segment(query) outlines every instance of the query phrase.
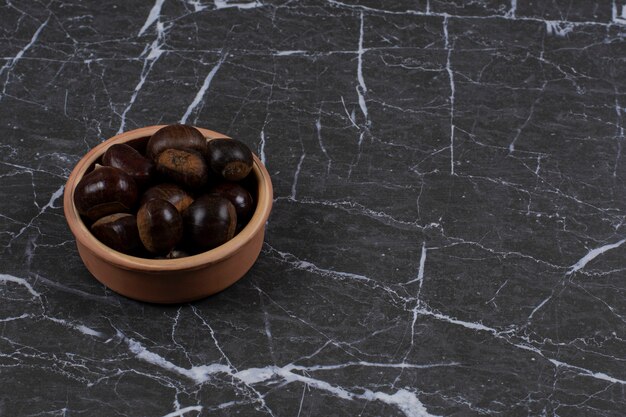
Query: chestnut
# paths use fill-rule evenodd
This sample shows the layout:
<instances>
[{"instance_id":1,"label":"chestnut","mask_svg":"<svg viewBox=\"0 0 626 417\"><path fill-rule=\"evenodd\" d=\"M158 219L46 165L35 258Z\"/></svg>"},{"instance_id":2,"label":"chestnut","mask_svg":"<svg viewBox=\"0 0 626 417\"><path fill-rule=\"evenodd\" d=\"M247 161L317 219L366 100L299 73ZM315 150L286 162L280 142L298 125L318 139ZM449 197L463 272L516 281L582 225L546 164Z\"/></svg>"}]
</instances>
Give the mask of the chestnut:
<instances>
[{"instance_id":1,"label":"chestnut","mask_svg":"<svg viewBox=\"0 0 626 417\"><path fill-rule=\"evenodd\" d=\"M233 139L214 139L208 142L207 149L207 159L212 170L225 179L231 181L238 181L243 179L248 175L252 168L253 162L253 156L251 150L243 142Z\"/></svg>"},{"instance_id":2,"label":"chestnut","mask_svg":"<svg viewBox=\"0 0 626 417\"><path fill-rule=\"evenodd\" d=\"M183 226L181 216L176 207L166 200L158 199L151 199L142 205L137 214L137 223L140 240L148 251L155 254L167 254L181 241L183 234Z\"/></svg>"},{"instance_id":3,"label":"chestnut","mask_svg":"<svg viewBox=\"0 0 626 417\"><path fill-rule=\"evenodd\" d=\"M94 223L90 228L93 235L104 244L116 251L131 255L138 254L142 248L142 244L140 240L136 219L134 215L127 213L116 213L101 218Z\"/></svg>"},{"instance_id":4,"label":"chestnut","mask_svg":"<svg viewBox=\"0 0 626 417\"><path fill-rule=\"evenodd\" d=\"M103 166L95 169L83 177L77 185L74 192L74 202L79 213L93 221L110 214L126 212L130 212L136 204L138 197L138 189L133 178L118 168L107 166Z\"/></svg>"},{"instance_id":5,"label":"chestnut","mask_svg":"<svg viewBox=\"0 0 626 417\"><path fill-rule=\"evenodd\" d=\"M248 220L254 212L254 203L251 194L242 186L236 183L230 182L222 182L211 189L210 194L216 194L228 199L234 206L236 210L238 223L242 223Z\"/></svg>"},{"instance_id":6,"label":"chestnut","mask_svg":"<svg viewBox=\"0 0 626 417\"><path fill-rule=\"evenodd\" d=\"M191 243L190 247L194 250L202 252L214 248L230 240L234 236L237 222L235 207L229 200L223 197L215 195L203 195L194 201L183 214L183 220L186 239Z\"/></svg>"},{"instance_id":7,"label":"chestnut","mask_svg":"<svg viewBox=\"0 0 626 417\"><path fill-rule=\"evenodd\" d=\"M206 153L206 140L200 131L193 127L186 125L176 124L166 126L160 129L152 135L148 142L146 150L146 156L154 161L161 152L167 149L189 150L198 152L203 155Z\"/></svg>"},{"instance_id":8,"label":"chestnut","mask_svg":"<svg viewBox=\"0 0 626 417\"><path fill-rule=\"evenodd\" d=\"M167 201L174 205L181 214L193 201L193 198L185 191L180 187L171 183L163 183L154 186L145 191L142 197L140 204L142 205L149 200L154 199L162 199Z\"/></svg>"},{"instance_id":9,"label":"chestnut","mask_svg":"<svg viewBox=\"0 0 626 417\"><path fill-rule=\"evenodd\" d=\"M102 159L103 165L115 167L120 169L130 175L135 181L137 185L141 188L147 185L154 173L154 164L150 159L146 158L135 149L127 144L114 144L105 151Z\"/></svg>"},{"instance_id":10,"label":"chestnut","mask_svg":"<svg viewBox=\"0 0 626 417\"><path fill-rule=\"evenodd\" d=\"M189 188L200 188L206 185L209 173L207 164L202 154L191 151L186 151L175 149L166 149L157 156L156 163L157 171L173 181Z\"/></svg>"}]
</instances>

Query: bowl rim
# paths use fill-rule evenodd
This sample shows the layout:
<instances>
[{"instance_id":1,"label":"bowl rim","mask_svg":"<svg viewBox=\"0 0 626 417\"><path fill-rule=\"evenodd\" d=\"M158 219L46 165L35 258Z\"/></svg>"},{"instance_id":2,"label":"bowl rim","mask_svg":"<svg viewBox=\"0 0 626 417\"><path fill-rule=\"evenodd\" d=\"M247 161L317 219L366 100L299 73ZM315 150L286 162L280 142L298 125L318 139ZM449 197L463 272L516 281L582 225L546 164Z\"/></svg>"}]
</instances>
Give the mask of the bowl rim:
<instances>
[{"instance_id":1,"label":"bowl rim","mask_svg":"<svg viewBox=\"0 0 626 417\"><path fill-rule=\"evenodd\" d=\"M224 244L205 252L187 257L175 259L147 259L124 254L108 247L95 238L81 219L74 203L74 194L76 186L85 173L110 146L149 136L167 125L154 125L140 128L118 134L104 141L90 150L76 165L67 180L64 191L64 214L71 231L78 243L83 245L97 256L107 262L123 269L150 272L178 271L198 269L231 257L240 251L257 233L262 232L269 216L273 201L273 190L270 176L264 165L253 152L253 172L258 181L257 200L257 206L253 215L246 226L233 238ZM231 139L228 136L208 129L196 127L207 140L220 139Z\"/></svg>"}]
</instances>

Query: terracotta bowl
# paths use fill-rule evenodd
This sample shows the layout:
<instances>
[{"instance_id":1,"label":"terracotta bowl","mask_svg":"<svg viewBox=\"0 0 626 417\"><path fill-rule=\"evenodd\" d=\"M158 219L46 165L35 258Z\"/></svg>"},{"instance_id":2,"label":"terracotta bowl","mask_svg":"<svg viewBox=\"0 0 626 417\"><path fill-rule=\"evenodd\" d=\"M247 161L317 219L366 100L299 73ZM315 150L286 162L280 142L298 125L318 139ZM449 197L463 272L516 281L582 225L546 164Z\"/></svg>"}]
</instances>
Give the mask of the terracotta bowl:
<instances>
[{"instance_id":1,"label":"terracotta bowl","mask_svg":"<svg viewBox=\"0 0 626 417\"><path fill-rule=\"evenodd\" d=\"M83 176L105 152L113 144L126 143L139 148L146 143L149 137L163 126L149 126L120 134L109 139L94 148L80 160L70 175L65 188L64 199L64 213L69 226L75 238L79 254L87 268L97 280L116 292L133 299L156 303L182 303L202 298L223 290L239 280L252 266L258 257L264 240L265 225L271 210L273 199L273 192L270 176L261 162L255 155L252 176L256 191L257 208L249 222L241 232L228 242L212 250L196 255L178 259L157 260L140 258L123 254L104 245L93 236L79 215L74 203L74 194L76 186ZM198 128L208 140L228 137L214 131Z\"/></svg>"}]
</instances>

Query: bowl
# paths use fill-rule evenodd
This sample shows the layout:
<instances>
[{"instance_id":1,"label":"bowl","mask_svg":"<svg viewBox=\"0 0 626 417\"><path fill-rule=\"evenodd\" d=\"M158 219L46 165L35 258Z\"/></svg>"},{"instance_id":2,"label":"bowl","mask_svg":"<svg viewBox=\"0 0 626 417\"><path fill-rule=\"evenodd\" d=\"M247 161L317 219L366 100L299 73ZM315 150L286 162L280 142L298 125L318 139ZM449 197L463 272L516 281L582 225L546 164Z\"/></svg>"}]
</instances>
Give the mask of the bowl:
<instances>
[{"instance_id":1,"label":"bowl","mask_svg":"<svg viewBox=\"0 0 626 417\"><path fill-rule=\"evenodd\" d=\"M273 203L273 190L269 173L255 154L253 168L249 178L257 186L250 190L256 197L257 204L254 214L246 226L233 238L221 246L200 254L178 259L145 259L124 254L107 247L93 236L81 218L74 203L74 194L76 186L85 173L89 171L111 145L125 143L138 148L144 147L151 135L164 126L158 125L145 127L120 134L109 139L92 149L78 162L67 181L64 194L64 213L70 229L75 238L79 254L85 266L96 279L115 292L133 299L155 303L183 303L203 298L223 290L242 278L258 258L264 241L265 227ZM229 137L211 130L197 128L208 140Z\"/></svg>"}]
</instances>

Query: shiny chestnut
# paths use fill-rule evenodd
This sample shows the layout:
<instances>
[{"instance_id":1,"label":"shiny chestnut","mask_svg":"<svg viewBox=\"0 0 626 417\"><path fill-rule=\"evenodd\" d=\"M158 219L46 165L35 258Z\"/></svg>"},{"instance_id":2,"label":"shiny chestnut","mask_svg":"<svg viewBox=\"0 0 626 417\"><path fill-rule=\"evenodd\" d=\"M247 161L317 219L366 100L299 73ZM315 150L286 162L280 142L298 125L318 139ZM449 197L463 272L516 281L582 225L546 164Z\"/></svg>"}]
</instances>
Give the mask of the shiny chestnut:
<instances>
[{"instance_id":1,"label":"shiny chestnut","mask_svg":"<svg viewBox=\"0 0 626 417\"><path fill-rule=\"evenodd\" d=\"M203 195L194 201L183 214L185 237L190 243L190 248L198 252L205 251L219 246L233 238L237 223L236 210L232 203L227 199L223 197L215 195Z\"/></svg>"},{"instance_id":2,"label":"shiny chestnut","mask_svg":"<svg viewBox=\"0 0 626 417\"><path fill-rule=\"evenodd\" d=\"M148 184L153 176L155 170L154 163L149 159L145 157L134 148L126 144L115 144L108 148L103 156L102 161L103 165L115 167L120 169L130 175L135 181L137 185L141 188Z\"/></svg>"},{"instance_id":3,"label":"shiny chestnut","mask_svg":"<svg viewBox=\"0 0 626 417\"><path fill-rule=\"evenodd\" d=\"M228 199L235 207L237 215L237 219L239 223L247 222L253 213L255 208L253 199L250 193L242 185L232 182L223 182L213 187L210 191L211 194L216 194Z\"/></svg>"},{"instance_id":4,"label":"shiny chestnut","mask_svg":"<svg viewBox=\"0 0 626 417\"><path fill-rule=\"evenodd\" d=\"M176 207L167 201L160 199L151 199L141 206L137 214L137 222L140 239L146 249L153 254L162 255L169 253L181 240L183 235L183 226L181 216Z\"/></svg>"},{"instance_id":5,"label":"shiny chestnut","mask_svg":"<svg viewBox=\"0 0 626 417\"><path fill-rule=\"evenodd\" d=\"M141 205L152 199L162 199L167 201L174 205L181 214L193 201L193 197L180 187L171 183L163 183L154 186L145 191L141 199Z\"/></svg>"},{"instance_id":6,"label":"shiny chestnut","mask_svg":"<svg viewBox=\"0 0 626 417\"><path fill-rule=\"evenodd\" d=\"M208 142L207 149L207 158L210 166L213 171L225 179L231 181L238 181L243 179L249 174L252 169L253 161L253 156L251 151L245 143L234 139L215 139Z\"/></svg>"},{"instance_id":7,"label":"shiny chestnut","mask_svg":"<svg viewBox=\"0 0 626 417\"><path fill-rule=\"evenodd\" d=\"M133 178L120 169L114 167L102 166L85 175L77 185L74 194L74 203L79 213L93 221L110 214L118 213L129 212L134 208L138 198L138 188Z\"/></svg>"},{"instance_id":8,"label":"shiny chestnut","mask_svg":"<svg viewBox=\"0 0 626 417\"><path fill-rule=\"evenodd\" d=\"M117 213L100 218L90 228L93 235L104 244L116 251L131 255L136 255L140 253L143 247L139 236L136 218L134 215L127 213Z\"/></svg>"},{"instance_id":9,"label":"shiny chestnut","mask_svg":"<svg viewBox=\"0 0 626 417\"><path fill-rule=\"evenodd\" d=\"M209 172L208 166L202 154L191 151L186 151L175 149L166 149L156 157L156 164L157 170L160 174L173 181L188 188L197 189L205 186L208 180Z\"/></svg>"},{"instance_id":10,"label":"shiny chestnut","mask_svg":"<svg viewBox=\"0 0 626 417\"><path fill-rule=\"evenodd\" d=\"M155 160L160 153L167 149L174 149L190 151L195 151L203 155L206 153L206 140L202 133L192 126L177 124L166 126L160 129L151 136L148 142L146 150L146 156L151 159Z\"/></svg>"}]
</instances>

